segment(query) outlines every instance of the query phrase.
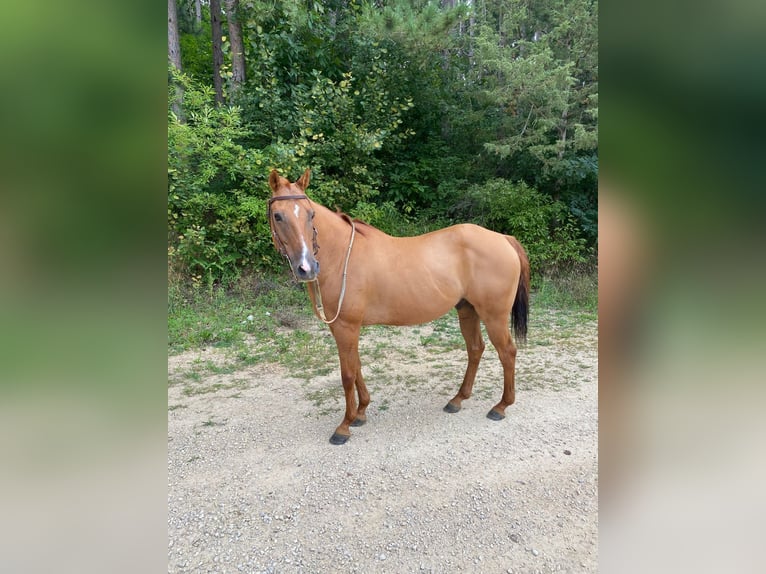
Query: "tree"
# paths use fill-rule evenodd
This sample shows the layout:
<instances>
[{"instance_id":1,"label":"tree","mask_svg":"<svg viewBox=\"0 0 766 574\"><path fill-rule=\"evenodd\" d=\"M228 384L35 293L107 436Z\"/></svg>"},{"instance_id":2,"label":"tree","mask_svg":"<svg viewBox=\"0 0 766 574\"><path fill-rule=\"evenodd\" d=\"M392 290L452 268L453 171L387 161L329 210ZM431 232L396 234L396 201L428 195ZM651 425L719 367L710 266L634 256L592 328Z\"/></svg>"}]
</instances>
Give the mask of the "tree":
<instances>
[{"instance_id":1,"label":"tree","mask_svg":"<svg viewBox=\"0 0 766 574\"><path fill-rule=\"evenodd\" d=\"M477 37L477 67L472 69L476 84L483 96L484 148L496 159L496 174L522 180L567 204L587 231L589 242L595 242L598 162L597 122L598 114L597 4L594 0L569 0L565 2L544 0L531 4L524 0L489 0L483 5L487 11Z\"/></svg>"},{"instance_id":2,"label":"tree","mask_svg":"<svg viewBox=\"0 0 766 574\"><path fill-rule=\"evenodd\" d=\"M181 61L181 57L178 22L178 16L176 0L168 0L168 57L171 64L180 72L182 68Z\"/></svg>"},{"instance_id":3,"label":"tree","mask_svg":"<svg viewBox=\"0 0 766 574\"><path fill-rule=\"evenodd\" d=\"M177 4L177 12L179 25L179 29L182 35L185 33L199 34L202 28L202 5L201 0L176 0Z\"/></svg>"},{"instance_id":4,"label":"tree","mask_svg":"<svg viewBox=\"0 0 766 574\"><path fill-rule=\"evenodd\" d=\"M168 0L168 58L171 65L179 74L182 70L178 22L178 16L176 0ZM183 94L180 86L176 84L175 97L172 106L173 113L180 119L182 118L181 102Z\"/></svg>"},{"instance_id":5,"label":"tree","mask_svg":"<svg viewBox=\"0 0 766 574\"><path fill-rule=\"evenodd\" d=\"M245 81L245 55L242 31L239 15L239 0L224 0L229 32L229 39L231 48L232 66L232 74L231 83L232 93L236 92Z\"/></svg>"},{"instance_id":6,"label":"tree","mask_svg":"<svg viewBox=\"0 0 766 574\"><path fill-rule=\"evenodd\" d=\"M210 0L212 47L213 71L213 83L215 94L215 102L219 105L224 103L221 72L223 64L222 38L221 23L221 15L220 0Z\"/></svg>"},{"instance_id":7,"label":"tree","mask_svg":"<svg viewBox=\"0 0 766 574\"><path fill-rule=\"evenodd\" d=\"M194 0L194 13L196 29L200 27L202 22L202 15L201 0Z\"/></svg>"}]
</instances>

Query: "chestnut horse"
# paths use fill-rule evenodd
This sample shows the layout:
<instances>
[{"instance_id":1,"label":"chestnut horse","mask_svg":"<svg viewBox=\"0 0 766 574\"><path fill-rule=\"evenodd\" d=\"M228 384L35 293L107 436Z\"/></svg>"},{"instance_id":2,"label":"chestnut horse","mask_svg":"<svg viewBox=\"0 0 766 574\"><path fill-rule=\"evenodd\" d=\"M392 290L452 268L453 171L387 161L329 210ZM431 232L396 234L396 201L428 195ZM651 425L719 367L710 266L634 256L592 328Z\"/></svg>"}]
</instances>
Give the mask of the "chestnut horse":
<instances>
[{"instance_id":1,"label":"chestnut horse","mask_svg":"<svg viewBox=\"0 0 766 574\"><path fill-rule=\"evenodd\" d=\"M358 345L361 326L375 324L410 325L433 321L455 306L468 354L468 364L460 389L443 409L450 414L460 411L462 401L470 397L480 359L485 348L480 326L482 320L502 363L504 378L503 398L486 414L492 420L503 420L506 408L515 402L514 380L516 347L509 331L510 316L517 341L526 339L529 302L529 264L525 251L516 239L472 224L462 224L414 237L392 237L371 226L330 210L312 201L304 194L311 176L308 169L294 184L273 170L268 180L273 194L268 203L268 216L275 248L286 256L297 280L306 283L316 315L328 324L337 344L346 407L344 418L329 440L333 444L344 444L351 435L350 427L364 425L370 397L362 376Z\"/></svg>"}]
</instances>

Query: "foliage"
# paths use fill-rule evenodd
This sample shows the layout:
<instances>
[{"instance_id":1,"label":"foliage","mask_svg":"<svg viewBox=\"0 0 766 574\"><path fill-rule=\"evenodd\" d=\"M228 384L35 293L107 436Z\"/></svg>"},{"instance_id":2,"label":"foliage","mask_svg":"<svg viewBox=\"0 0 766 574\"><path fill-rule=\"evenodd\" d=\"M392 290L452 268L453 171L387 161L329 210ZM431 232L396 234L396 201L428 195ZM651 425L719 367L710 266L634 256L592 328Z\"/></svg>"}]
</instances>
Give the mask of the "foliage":
<instances>
[{"instance_id":1,"label":"foliage","mask_svg":"<svg viewBox=\"0 0 766 574\"><path fill-rule=\"evenodd\" d=\"M388 201L381 204L361 202L350 212L352 216L378 228L383 231L394 236L410 236L422 234L448 226L452 222L438 209L427 209L410 215L401 213L394 202Z\"/></svg>"},{"instance_id":2,"label":"foliage","mask_svg":"<svg viewBox=\"0 0 766 574\"><path fill-rule=\"evenodd\" d=\"M212 43L208 16L206 26L202 26L199 31L192 33L181 33L180 38L182 61L182 70L196 80L203 82L212 83Z\"/></svg>"},{"instance_id":3,"label":"foliage","mask_svg":"<svg viewBox=\"0 0 766 574\"><path fill-rule=\"evenodd\" d=\"M485 150L495 155L498 175L522 180L540 190L577 208L576 216L585 229L585 236L591 246L595 244L595 222L598 165L597 161L598 75L596 22L598 5L594 0L574 0L567 2L538 2L531 5L525 0L504 0L495 4L497 21L484 21L476 37L476 54L479 65L473 69L476 85L481 91L482 99L479 108L489 120L483 136Z\"/></svg>"},{"instance_id":4,"label":"foliage","mask_svg":"<svg viewBox=\"0 0 766 574\"><path fill-rule=\"evenodd\" d=\"M418 0L249 0L239 5L248 82L237 92L224 85L225 107L213 103L209 5L203 3L199 22L190 0L179 1L183 66L183 121L168 113L168 190L169 252L172 264L206 285L236 277L246 269L269 270L279 264L265 217L266 179L272 167L294 180L305 168L312 168L311 197L331 208L337 207L394 235L415 234L460 221L472 221L517 235L528 249L536 270L565 265L589 256L595 251L597 232L598 131L597 1L593 0L483 0L471 3ZM227 21L223 18L224 81L231 80L231 59Z\"/></svg>"},{"instance_id":5,"label":"foliage","mask_svg":"<svg viewBox=\"0 0 766 574\"><path fill-rule=\"evenodd\" d=\"M238 101L253 132L247 145L271 149L279 165L289 172L298 172L310 165L314 174L312 190L315 197L329 206L349 210L360 201L369 201L380 193L384 178L381 155L413 134L413 129L405 127L405 115L414 105L410 96L393 93L387 67L386 50L365 36L345 37L348 16L317 10L318 4L306 13L293 11L287 3L278 2L251 16L251 56L260 63L251 73L247 88ZM356 55L349 67L342 63L344 47ZM328 25L330 18L335 20L335 26Z\"/></svg>"},{"instance_id":6,"label":"foliage","mask_svg":"<svg viewBox=\"0 0 766 574\"><path fill-rule=\"evenodd\" d=\"M523 182L514 183L501 179L495 179L469 188L456 208L459 215L499 232L515 236L522 244L527 252L534 277L561 266L585 261L585 242L579 235L575 221L564 204L540 193Z\"/></svg>"},{"instance_id":7,"label":"foliage","mask_svg":"<svg viewBox=\"0 0 766 574\"><path fill-rule=\"evenodd\" d=\"M361 201L367 201L378 194L382 178L380 161L376 153L387 145L395 143L408 136L407 130L400 127L403 123L401 116L412 105L411 101L400 101L390 97L378 85L379 79L372 73L358 82L350 72L342 74L340 81L334 81L317 71L312 71L308 85L294 91L290 109L286 111L291 120L285 125L269 125L276 117L260 116L261 131L277 134L275 141L264 148L273 153L277 163L289 172L299 172L302 166L310 165L313 173L312 195L319 201L332 207L348 210ZM249 97L259 101L258 106L267 106L264 102L270 94L256 86Z\"/></svg>"},{"instance_id":8,"label":"foliage","mask_svg":"<svg viewBox=\"0 0 766 574\"><path fill-rule=\"evenodd\" d=\"M170 111L168 126L168 216L171 264L178 265L197 281L235 277L243 267L251 265L273 267L278 257L273 251L265 215L265 202L256 200L251 191L261 189L268 173L266 156L260 150L244 148L238 141L249 133L243 125L239 109L235 107L215 107L213 89L193 82L188 76L175 74L176 79L184 88L184 108L187 122L181 123Z\"/></svg>"}]
</instances>

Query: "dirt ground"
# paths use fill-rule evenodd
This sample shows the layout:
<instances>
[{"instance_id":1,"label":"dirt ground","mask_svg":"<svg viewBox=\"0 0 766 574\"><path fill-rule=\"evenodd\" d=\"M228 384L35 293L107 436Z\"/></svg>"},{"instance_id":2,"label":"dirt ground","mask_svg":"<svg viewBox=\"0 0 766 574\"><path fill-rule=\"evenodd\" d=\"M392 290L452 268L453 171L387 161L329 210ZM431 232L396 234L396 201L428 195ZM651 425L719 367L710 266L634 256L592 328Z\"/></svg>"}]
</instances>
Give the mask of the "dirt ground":
<instances>
[{"instance_id":1,"label":"dirt ground","mask_svg":"<svg viewBox=\"0 0 766 574\"><path fill-rule=\"evenodd\" d=\"M466 359L463 349L435 350L423 344L433 327L395 328L365 333L360 343L363 368L372 396L367 425L352 429L352 438L343 446L333 446L327 441L344 414L336 356L328 352L326 373L318 374L272 364L209 373L195 382L212 392L190 393L181 380L192 364L226 364L222 350L201 350L170 357L168 400L168 572L303 572L307 573L342 572L465 572L498 573L596 572L598 563L597 328L594 320L585 320L537 338L530 326L530 343L517 354L517 398L504 421L494 422L484 416L502 393L502 370L496 354L488 342L472 397L458 414L446 414L441 408L459 387ZM328 332L316 326L314 337L330 337Z\"/></svg>"}]
</instances>

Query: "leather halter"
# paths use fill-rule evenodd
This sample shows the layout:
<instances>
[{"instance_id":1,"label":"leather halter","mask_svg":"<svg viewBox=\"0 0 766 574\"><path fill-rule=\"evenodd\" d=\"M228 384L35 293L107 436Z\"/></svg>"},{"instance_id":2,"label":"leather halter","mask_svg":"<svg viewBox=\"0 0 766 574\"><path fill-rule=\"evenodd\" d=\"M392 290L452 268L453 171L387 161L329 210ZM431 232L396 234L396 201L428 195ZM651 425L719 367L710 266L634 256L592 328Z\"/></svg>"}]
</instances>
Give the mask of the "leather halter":
<instances>
[{"instance_id":1,"label":"leather halter","mask_svg":"<svg viewBox=\"0 0 766 574\"><path fill-rule=\"evenodd\" d=\"M291 265L291 271L292 269L292 265L287 254L286 246L276 232L274 224L272 209L272 205L275 201L282 200L293 200L310 199L304 194L300 195L294 195L276 196L269 198L268 203L267 215L271 231L274 244L280 254L287 258ZM317 240L317 231L316 227L312 225L313 235L312 241L313 245L313 253L315 257L318 252L319 248Z\"/></svg>"},{"instance_id":2,"label":"leather halter","mask_svg":"<svg viewBox=\"0 0 766 574\"><path fill-rule=\"evenodd\" d=\"M343 302L345 296L348 264L355 237L356 229L354 221L349 216L343 216L351 224L351 235L344 263L342 279L342 285L336 314L333 319L328 320L325 315L319 283L317 279L308 282L314 293L315 297L315 307L320 319L326 324L330 324L336 321L340 314ZM305 195L272 196L268 201L268 206L267 215L273 239L275 246L281 254L287 258L290 265L291 271L295 274L284 244L276 232L272 215L272 205L275 201L282 200L293 200L310 199ZM317 238L318 233L316 227L312 225L313 233L313 250L315 257L319 249Z\"/></svg>"}]
</instances>

